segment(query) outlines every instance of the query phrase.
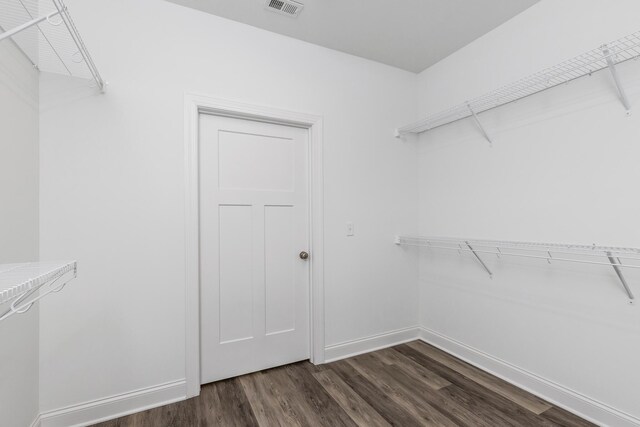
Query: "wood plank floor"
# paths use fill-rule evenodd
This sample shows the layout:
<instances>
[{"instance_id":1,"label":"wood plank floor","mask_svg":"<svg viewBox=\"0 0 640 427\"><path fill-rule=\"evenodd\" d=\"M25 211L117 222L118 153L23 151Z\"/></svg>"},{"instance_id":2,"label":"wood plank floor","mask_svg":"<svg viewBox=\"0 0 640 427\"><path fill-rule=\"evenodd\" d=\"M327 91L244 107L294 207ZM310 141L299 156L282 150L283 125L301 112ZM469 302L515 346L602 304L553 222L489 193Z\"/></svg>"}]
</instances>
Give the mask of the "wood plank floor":
<instances>
[{"instance_id":1,"label":"wood plank floor","mask_svg":"<svg viewBox=\"0 0 640 427\"><path fill-rule=\"evenodd\" d=\"M417 341L319 366L304 362L268 370L203 386L199 397L103 423L97 426L104 427L277 426L479 426L489 427L510 426L557 426L580 427L593 425L518 388L420 341Z\"/></svg>"}]
</instances>

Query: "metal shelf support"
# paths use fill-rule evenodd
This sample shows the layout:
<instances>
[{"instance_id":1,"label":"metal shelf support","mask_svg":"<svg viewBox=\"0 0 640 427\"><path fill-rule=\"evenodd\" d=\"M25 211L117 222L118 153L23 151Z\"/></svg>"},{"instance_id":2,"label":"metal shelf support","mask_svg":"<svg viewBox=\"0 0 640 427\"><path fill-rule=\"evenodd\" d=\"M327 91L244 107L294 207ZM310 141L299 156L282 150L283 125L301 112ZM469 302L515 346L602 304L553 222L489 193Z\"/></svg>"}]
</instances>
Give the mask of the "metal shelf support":
<instances>
[{"instance_id":1,"label":"metal shelf support","mask_svg":"<svg viewBox=\"0 0 640 427\"><path fill-rule=\"evenodd\" d=\"M492 278L493 274L487 266L473 248L469 243L468 241L465 241L465 244L469 249L472 253L476 259L481 265L489 275L490 278Z\"/></svg>"},{"instance_id":2,"label":"metal shelf support","mask_svg":"<svg viewBox=\"0 0 640 427\"><path fill-rule=\"evenodd\" d=\"M613 59L614 54L611 51L606 44L602 46L602 52L606 59L607 64L612 76L618 92L620 100L624 106L628 114L630 114L631 106L625 90L623 85L618 74L615 62Z\"/></svg>"},{"instance_id":3,"label":"metal shelf support","mask_svg":"<svg viewBox=\"0 0 640 427\"><path fill-rule=\"evenodd\" d=\"M476 113L473 109L469 103L467 103L467 106L474 119L474 120L480 131L486 140L489 142L490 146L493 146L493 142L491 138L486 131L484 127L478 117Z\"/></svg>"},{"instance_id":4,"label":"metal shelf support","mask_svg":"<svg viewBox=\"0 0 640 427\"><path fill-rule=\"evenodd\" d=\"M630 300L630 303L633 304L635 299L635 297L625 278L622 273L621 266L622 264L619 258L613 256L612 252L607 252L607 257L623 286Z\"/></svg>"}]
</instances>

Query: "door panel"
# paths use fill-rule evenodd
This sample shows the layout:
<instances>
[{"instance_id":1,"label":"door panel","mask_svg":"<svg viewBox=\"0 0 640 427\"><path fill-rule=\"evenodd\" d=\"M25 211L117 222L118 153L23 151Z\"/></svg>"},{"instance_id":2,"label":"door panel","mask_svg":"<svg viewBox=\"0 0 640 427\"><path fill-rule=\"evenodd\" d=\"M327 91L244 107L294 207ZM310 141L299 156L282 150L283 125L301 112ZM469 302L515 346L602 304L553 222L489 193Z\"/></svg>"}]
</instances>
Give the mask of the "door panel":
<instances>
[{"instance_id":1,"label":"door panel","mask_svg":"<svg viewBox=\"0 0 640 427\"><path fill-rule=\"evenodd\" d=\"M252 217L252 206L221 205L219 209L220 260L219 275L219 302L218 307L220 319L220 343L253 338L253 312L252 305L253 291L252 287L253 275L251 270L243 260L251 259L253 254Z\"/></svg>"},{"instance_id":2,"label":"door panel","mask_svg":"<svg viewBox=\"0 0 640 427\"><path fill-rule=\"evenodd\" d=\"M224 131L219 133L219 161L220 189L288 191L290 192L294 190L295 152L294 141L287 138Z\"/></svg>"},{"instance_id":3,"label":"door panel","mask_svg":"<svg viewBox=\"0 0 640 427\"><path fill-rule=\"evenodd\" d=\"M308 146L308 130L293 127L208 115L200 115L200 192L201 312L201 382L205 383L309 358L309 263L299 258L298 253L309 249Z\"/></svg>"},{"instance_id":4,"label":"door panel","mask_svg":"<svg viewBox=\"0 0 640 427\"><path fill-rule=\"evenodd\" d=\"M265 294L266 325L265 330L267 335L295 330L295 304L296 300L295 291L296 280L295 267L296 259L290 255L295 253L295 230L291 226L294 222L294 206L265 206Z\"/></svg>"}]
</instances>

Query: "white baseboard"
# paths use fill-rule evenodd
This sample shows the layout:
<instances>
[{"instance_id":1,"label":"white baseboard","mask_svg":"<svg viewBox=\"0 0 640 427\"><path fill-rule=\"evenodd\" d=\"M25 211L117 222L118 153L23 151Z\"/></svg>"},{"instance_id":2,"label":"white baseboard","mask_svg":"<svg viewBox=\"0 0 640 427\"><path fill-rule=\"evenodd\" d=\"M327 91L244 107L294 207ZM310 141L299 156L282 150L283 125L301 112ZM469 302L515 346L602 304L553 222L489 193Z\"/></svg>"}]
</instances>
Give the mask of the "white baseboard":
<instances>
[{"instance_id":1,"label":"white baseboard","mask_svg":"<svg viewBox=\"0 0 640 427\"><path fill-rule=\"evenodd\" d=\"M38 415L31 424L30 427L41 427L41 420L40 415Z\"/></svg>"},{"instance_id":2,"label":"white baseboard","mask_svg":"<svg viewBox=\"0 0 640 427\"><path fill-rule=\"evenodd\" d=\"M325 347L326 363L420 339L450 354L537 396L592 422L603 426L620 427L640 427L640 419L560 385L434 331L415 326ZM185 379L160 385L43 413L32 423L31 427L68 427L85 426L184 400L186 395L186 386Z\"/></svg>"},{"instance_id":3,"label":"white baseboard","mask_svg":"<svg viewBox=\"0 0 640 427\"><path fill-rule=\"evenodd\" d=\"M182 380L119 395L114 396L44 413L35 421L32 427L68 427L85 426L117 418L138 412L186 399L186 380ZM419 333L419 328L415 326L330 346L325 349L326 362L329 362L369 352L418 339Z\"/></svg>"},{"instance_id":4,"label":"white baseboard","mask_svg":"<svg viewBox=\"0 0 640 427\"><path fill-rule=\"evenodd\" d=\"M555 405L601 426L622 427L640 427L640 419L625 413L561 385L555 383L495 357L431 330L421 327L418 334L421 340L438 348L483 370L535 395Z\"/></svg>"},{"instance_id":5,"label":"white baseboard","mask_svg":"<svg viewBox=\"0 0 640 427\"><path fill-rule=\"evenodd\" d=\"M345 342L325 347L325 363L327 363L392 346L415 340L419 338L419 327L415 326L413 327L405 328L371 336L364 338Z\"/></svg>"},{"instance_id":6,"label":"white baseboard","mask_svg":"<svg viewBox=\"0 0 640 427\"><path fill-rule=\"evenodd\" d=\"M184 379L160 385L139 390L64 408L57 410L42 413L33 427L57 427L86 426L113 419L149 409L184 400L186 396L186 384Z\"/></svg>"}]
</instances>

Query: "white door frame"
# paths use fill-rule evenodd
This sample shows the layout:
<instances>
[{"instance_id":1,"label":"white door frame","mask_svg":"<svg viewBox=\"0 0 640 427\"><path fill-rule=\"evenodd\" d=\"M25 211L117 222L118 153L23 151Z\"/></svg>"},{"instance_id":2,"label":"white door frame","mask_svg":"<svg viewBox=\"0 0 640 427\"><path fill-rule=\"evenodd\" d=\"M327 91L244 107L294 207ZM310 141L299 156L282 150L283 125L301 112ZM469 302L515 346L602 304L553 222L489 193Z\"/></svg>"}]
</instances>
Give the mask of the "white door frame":
<instances>
[{"instance_id":1,"label":"white door frame","mask_svg":"<svg viewBox=\"0 0 640 427\"><path fill-rule=\"evenodd\" d=\"M188 92L185 96L185 182L186 188L185 217L186 309L185 315L186 331L186 398L200 395L200 298L199 203L199 117L201 113L255 120L278 124L302 127L309 130L310 153L309 176L310 224L310 317L310 352L311 362L319 364L324 362L324 301L323 262L323 166L322 162L323 144L323 120L321 116L291 112L273 108L241 103Z\"/></svg>"}]
</instances>

